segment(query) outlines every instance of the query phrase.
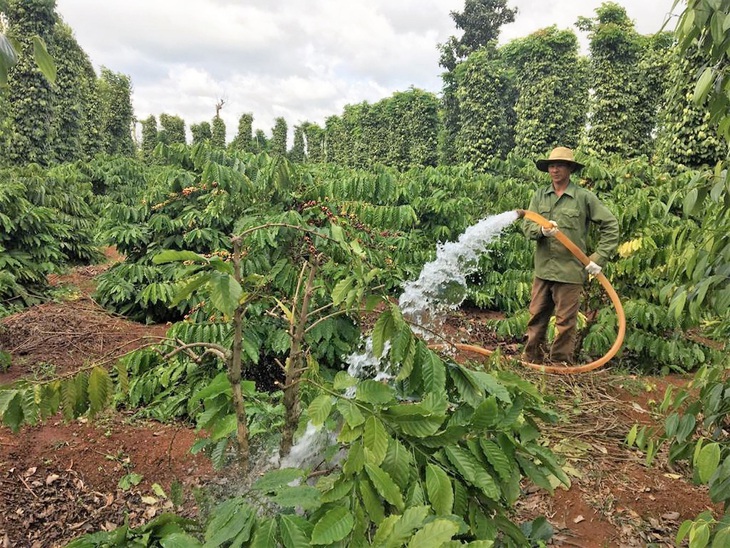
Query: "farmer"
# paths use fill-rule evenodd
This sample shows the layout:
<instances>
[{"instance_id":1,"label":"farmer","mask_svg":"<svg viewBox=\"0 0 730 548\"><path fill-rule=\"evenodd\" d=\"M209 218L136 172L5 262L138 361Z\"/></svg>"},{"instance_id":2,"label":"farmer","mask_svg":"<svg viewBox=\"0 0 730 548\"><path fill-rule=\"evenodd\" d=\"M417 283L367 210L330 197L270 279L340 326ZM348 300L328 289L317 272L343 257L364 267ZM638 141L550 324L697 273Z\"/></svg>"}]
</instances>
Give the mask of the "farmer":
<instances>
[{"instance_id":1,"label":"farmer","mask_svg":"<svg viewBox=\"0 0 730 548\"><path fill-rule=\"evenodd\" d=\"M547 159L540 159L535 162L538 169L550 175L551 185L538 188L532 198L528 209L550 220L551 228L547 229L527 219L523 221L523 231L528 238L536 240L535 273L529 309L530 317L527 328L527 340L522 359L534 363L545 363L546 359L553 363L574 363L577 318L584 284L588 274L597 275L616 250L619 239L619 229L617 219L595 194L571 181L571 175L584 166L574 160L573 150L563 147L553 148ZM559 230L587 254L586 249L589 223L595 223L598 228L599 241L596 249L589 257L591 262L585 267L567 248L554 237ZM556 320L556 335L548 352L546 337L549 320L554 313Z\"/></svg>"}]
</instances>

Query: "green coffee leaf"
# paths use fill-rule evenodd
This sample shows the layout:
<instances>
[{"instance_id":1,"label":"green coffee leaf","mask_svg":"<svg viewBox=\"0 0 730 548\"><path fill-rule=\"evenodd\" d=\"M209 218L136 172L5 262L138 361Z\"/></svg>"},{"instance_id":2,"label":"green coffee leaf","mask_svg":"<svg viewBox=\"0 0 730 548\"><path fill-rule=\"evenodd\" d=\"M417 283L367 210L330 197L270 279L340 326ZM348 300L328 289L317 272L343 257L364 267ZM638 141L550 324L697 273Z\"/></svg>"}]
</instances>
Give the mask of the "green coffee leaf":
<instances>
[{"instance_id":1,"label":"green coffee leaf","mask_svg":"<svg viewBox=\"0 0 730 548\"><path fill-rule=\"evenodd\" d=\"M219 311L228 316L232 316L239 303L239 300L243 293L241 286L232 276L216 272L211 276L210 283L210 298L213 305Z\"/></svg>"},{"instance_id":2,"label":"green coffee leaf","mask_svg":"<svg viewBox=\"0 0 730 548\"><path fill-rule=\"evenodd\" d=\"M113 393L114 387L108 372L104 368L98 367L94 367L89 376L88 391L90 406L89 412L92 416L97 414L106 407Z\"/></svg>"},{"instance_id":3,"label":"green coffee leaf","mask_svg":"<svg viewBox=\"0 0 730 548\"><path fill-rule=\"evenodd\" d=\"M411 475L415 465L412 455L398 439L391 437L389 443L387 452L381 466L394 480L402 489L406 489L411 481Z\"/></svg>"},{"instance_id":4,"label":"green coffee leaf","mask_svg":"<svg viewBox=\"0 0 730 548\"><path fill-rule=\"evenodd\" d=\"M271 500L280 506L286 508L301 508L305 510L315 510L322 505L321 494L319 490L313 487L305 485L291 487L287 486L283 487L278 490L275 496L271 497Z\"/></svg>"},{"instance_id":5,"label":"green coffee leaf","mask_svg":"<svg viewBox=\"0 0 730 548\"><path fill-rule=\"evenodd\" d=\"M393 388L387 385L377 381L367 379L359 383L356 390L356 399L365 402L378 405L385 405L395 400L395 393Z\"/></svg>"},{"instance_id":6,"label":"green coffee leaf","mask_svg":"<svg viewBox=\"0 0 730 548\"><path fill-rule=\"evenodd\" d=\"M365 462L365 469L376 490L386 501L395 506L398 511L403 512L405 505L401 491L391 477L383 470L378 466Z\"/></svg>"},{"instance_id":7,"label":"green coffee leaf","mask_svg":"<svg viewBox=\"0 0 730 548\"><path fill-rule=\"evenodd\" d=\"M311 544L316 545L325 545L334 543L344 539L350 532L354 525L354 518L352 514L346 507L340 506L336 506L327 512L315 525L312 532Z\"/></svg>"},{"instance_id":8,"label":"green coffee leaf","mask_svg":"<svg viewBox=\"0 0 730 548\"><path fill-rule=\"evenodd\" d=\"M281 468L281 469L268 472L253 484L253 489L264 492L272 492L293 482L304 478L305 472L302 470L294 468Z\"/></svg>"},{"instance_id":9,"label":"green coffee leaf","mask_svg":"<svg viewBox=\"0 0 730 548\"><path fill-rule=\"evenodd\" d=\"M270 548L273 540L274 539L278 528L276 520L272 518L269 519L261 520L256 523L256 525L251 543L249 548Z\"/></svg>"},{"instance_id":10,"label":"green coffee leaf","mask_svg":"<svg viewBox=\"0 0 730 548\"><path fill-rule=\"evenodd\" d=\"M383 504L371 483L368 479L363 477L358 483L358 487L363 505L371 521L377 525L380 525L385 518L385 512Z\"/></svg>"},{"instance_id":11,"label":"green coffee leaf","mask_svg":"<svg viewBox=\"0 0 730 548\"><path fill-rule=\"evenodd\" d=\"M365 461L365 455L363 446L361 440L352 444L351 445L346 459L343 465L343 472L346 476L350 476L361 471L363 468Z\"/></svg>"},{"instance_id":12,"label":"green coffee leaf","mask_svg":"<svg viewBox=\"0 0 730 548\"><path fill-rule=\"evenodd\" d=\"M310 536L309 532L310 524L302 518L292 515L279 515L279 527L281 538L285 548L300 548L310 546Z\"/></svg>"},{"instance_id":13,"label":"green coffee leaf","mask_svg":"<svg viewBox=\"0 0 730 548\"><path fill-rule=\"evenodd\" d=\"M198 254L191 251L187 251L165 250L155 255L152 260L154 264L164 264L172 262L183 262L190 261L203 264L208 264L208 259Z\"/></svg>"},{"instance_id":14,"label":"green coffee leaf","mask_svg":"<svg viewBox=\"0 0 730 548\"><path fill-rule=\"evenodd\" d=\"M427 524L419 531L412 538L408 545L409 548L439 548L445 543L449 541L458 533L459 529L458 524L452 521L444 519L437 519Z\"/></svg>"},{"instance_id":15,"label":"green coffee leaf","mask_svg":"<svg viewBox=\"0 0 730 548\"><path fill-rule=\"evenodd\" d=\"M317 426L321 426L325 422L329 415L333 406L332 396L325 394L319 396L312 401L307 410L307 414L312 425Z\"/></svg>"},{"instance_id":16,"label":"green coffee leaf","mask_svg":"<svg viewBox=\"0 0 730 548\"><path fill-rule=\"evenodd\" d=\"M344 302L355 281L355 277L346 277L338 282L335 286L332 292L332 300L334 305L337 306Z\"/></svg>"},{"instance_id":17,"label":"green coffee leaf","mask_svg":"<svg viewBox=\"0 0 730 548\"><path fill-rule=\"evenodd\" d=\"M340 399L337 403L337 409L351 428L354 428L361 425L365 422L365 418L357 405L350 400Z\"/></svg>"},{"instance_id":18,"label":"green coffee leaf","mask_svg":"<svg viewBox=\"0 0 730 548\"><path fill-rule=\"evenodd\" d=\"M374 416L370 416L365 422L363 434L363 441L365 452L366 462L376 465L380 465L383 461L387 452L390 439L381 420Z\"/></svg>"},{"instance_id":19,"label":"green coffee leaf","mask_svg":"<svg viewBox=\"0 0 730 548\"><path fill-rule=\"evenodd\" d=\"M494 441L482 439L479 442L482 450L487 459L503 481L507 481L510 479L512 472L512 464L510 460L503 450Z\"/></svg>"},{"instance_id":20,"label":"green coffee leaf","mask_svg":"<svg viewBox=\"0 0 730 548\"><path fill-rule=\"evenodd\" d=\"M439 466L432 464L427 464L426 471L426 491L430 503L437 515L449 515L453 512L454 495L450 479L444 470Z\"/></svg>"},{"instance_id":21,"label":"green coffee leaf","mask_svg":"<svg viewBox=\"0 0 730 548\"><path fill-rule=\"evenodd\" d=\"M720 462L721 454L720 444L716 443L711 443L701 448L698 456L695 460L694 465L698 470L700 481L703 483L707 483L715 472Z\"/></svg>"},{"instance_id":22,"label":"green coffee leaf","mask_svg":"<svg viewBox=\"0 0 730 548\"><path fill-rule=\"evenodd\" d=\"M408 507L403 514L394 522L385 542L385 546L402 546L410 538L414 531L422 526L424 521L428 515L429 510L429 506Z\"/></svg>"},{"instance_id":23,"label":"green coffee leaf","mask_svg":"<svg viewBox=\"0 0 730 548\"><path fill-rule=\"evenodd\" d=\"M384 350L385 342L391 339L395 330L395 323L392 310L387 310L380 315L374 326L372 335L373 347L373 354L379 359L382 355Z\"/></svg>"}]
</instances>

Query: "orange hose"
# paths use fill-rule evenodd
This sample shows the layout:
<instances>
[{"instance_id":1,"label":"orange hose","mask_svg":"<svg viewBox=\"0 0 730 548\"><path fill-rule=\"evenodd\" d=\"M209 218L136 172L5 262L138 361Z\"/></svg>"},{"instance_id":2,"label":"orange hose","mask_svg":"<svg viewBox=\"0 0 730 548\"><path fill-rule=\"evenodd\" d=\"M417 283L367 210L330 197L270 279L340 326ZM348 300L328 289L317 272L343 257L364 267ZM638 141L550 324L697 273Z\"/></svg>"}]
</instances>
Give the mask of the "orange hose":
<instances>
[{"instance_id":1,"label":"orange hose","mask_svg":"<svg viewBox=\"0 0 730 548\"><path fill-rule=\"evenodd\" d=\"M618 295L604 274L600 272L596 277L606 291L616 311L618 322L618 332L615 342L604 356L592 362L578 366L553 366L521 361L527 367L543 372L563 374L570 374L588 372L599 368L606 364L618 351L622 345L626 330L626 322L624 310ZM559 230L554 236L585 266L590 262L589 257ZM452 346L460 350L473 352L487 356L491 355L493 351L477 346L465 344L458 344L450 345L440 344L428 346L432 348L444 348ZM537 213L526 210L517 210L518 216L526 218L546 228L552 227L548 220Z\"/></svg>"}]
</instances>

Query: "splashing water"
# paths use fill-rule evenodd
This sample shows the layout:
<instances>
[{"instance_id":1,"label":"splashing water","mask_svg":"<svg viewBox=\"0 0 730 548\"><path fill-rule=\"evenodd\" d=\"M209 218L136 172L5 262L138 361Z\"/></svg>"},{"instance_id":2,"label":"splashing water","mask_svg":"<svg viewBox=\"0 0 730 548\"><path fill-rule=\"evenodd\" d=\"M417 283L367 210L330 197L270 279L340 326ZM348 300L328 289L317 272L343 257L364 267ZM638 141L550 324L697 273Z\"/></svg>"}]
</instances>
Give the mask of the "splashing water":
<instances>
[{"instance_id":1,"label":"splashing water","mask_svg":"<svg viewBox=\"0 0 730 548\"><path fill-rule=\"evenodd\" d=\"M477 269L479 256L485 253L489 244L505 228L517 220L518 216L514 210L485 218L467 229L456 241L438 245L435 260L424 265L418 279L404 284L404 290L399 299L399 305L403 314L413 325L413 330L426 339L433 338L435 329L439 326L446 311L456 309L466 297L466 278ZM345 360L349 366L347 371L352 377L359 378L365 377L388 382L395 377L388 359L389 341L385 345L381 358L375 357L372 350L372 337L365 339L365 348L348 356ZM308 424L306 432L292 448L289 456L282 460L282 467L290 466L299 467L321 454L324 446L335 441L329 434ZM345 392L345 397L355 397L355 387Z\"/></svg>"},{"instance_id":2,"label":"splashing water","mask_svg":"<svg viewBox=\"0 0 730 548\"><path fill-rule=\"evenodd\" d=\"M466 277L477 270L479 256L487 252L488 244L505 228L517 220L518 216L517 211L508 211L503 213L487 217L466 229L456 242L439 243L437 247L435 260L425 264L417 280L407 282L399 299L399 306L404 317L413 324L413 331L428 341L434 337L434 332L441 324L445 312L456 309L464 300L467 286Z\"/></svg>"},{"instance_id":3,"label":"splashing water","mask_svg":"<svg viewBox=\"0 0 730 548\"><path fill-rule=\"evenodd\" d=\"M390 372L391 365L387 358L390 347L390 341L385 342L382 354L380 358L375 356L373 350L373 342L372 337L365 338L365 348L361 351L355 352L346 357L345 361L348 365L347 373L354 378L359 378L366 377L378 381L390 381L396 376ZM352 387L346 391L345 396L350 398L354 397L355 388Z\"/></svg>"},{"instance_id":4,"label":"splashing water","mask_svg":"<svg viewBox=\"0 0 730 548\"><path fill-rule=\"evenodd\" d=\"M318 464L325 449L329 446L336 444L336 434L327 430L326 428L316 427L309 421L305 432L302 436L291 449L288 455L283 458L280 463L280 468L309 468Z\"/></svg>"}]
</instances>

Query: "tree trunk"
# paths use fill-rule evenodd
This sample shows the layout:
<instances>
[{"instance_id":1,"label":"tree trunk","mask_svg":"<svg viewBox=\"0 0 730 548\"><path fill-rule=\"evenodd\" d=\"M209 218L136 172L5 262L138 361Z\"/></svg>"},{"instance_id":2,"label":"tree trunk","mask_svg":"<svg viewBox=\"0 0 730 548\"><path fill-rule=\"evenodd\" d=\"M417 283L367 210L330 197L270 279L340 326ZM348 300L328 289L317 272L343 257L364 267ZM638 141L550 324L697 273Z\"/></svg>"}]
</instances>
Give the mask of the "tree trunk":
<instances>
[{"instance_id":1,"label":"tree trunk","mask_svg":"<svg viewBox=\"0 0 730 548\"><path fill-rule=\"evenodd\" d=\"M290 354L286 362L286 377L283 402L285 409L285 420L280 447L280 457L288 454L292 447L294 434L297 428L300 413L299 396L299 384L301 376L305 369L304 357L302 346L315 277L317 269L315 265L310 263L308 277L305 287L298 319L292 316L292 336ZM296 319L296 325L293 324Z\"/></svg>"},{"instance_id":2,"label":"tree trunk","mask_svg":"<svg viewBox=\"0 0 730 548\"><path fill-rule=\"evenodd\" d=\"M228 377L232 387L232 395L237 421L237 436L239 462L244 472L248 470L249 454L249 447L247 419L241 384L242 374L242 327L244 306L240 303L235 309L233 321L234 327L233 346L231 360L229 366ZM240 285L241 279L240 271L241 243L240 238L233 238L233 255L234 277Z\"/></svg>"}]
</instances>

